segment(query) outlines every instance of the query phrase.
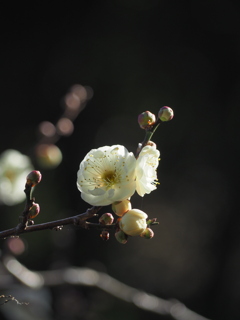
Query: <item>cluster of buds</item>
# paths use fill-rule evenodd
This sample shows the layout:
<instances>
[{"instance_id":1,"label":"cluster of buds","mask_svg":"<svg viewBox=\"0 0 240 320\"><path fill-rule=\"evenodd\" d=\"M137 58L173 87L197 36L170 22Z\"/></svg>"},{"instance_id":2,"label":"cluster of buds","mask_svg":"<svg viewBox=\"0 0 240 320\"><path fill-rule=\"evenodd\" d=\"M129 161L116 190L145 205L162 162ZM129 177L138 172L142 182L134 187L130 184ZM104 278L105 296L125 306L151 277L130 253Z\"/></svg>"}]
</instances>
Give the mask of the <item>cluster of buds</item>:
<instances>
[{"instance_id":1,"label":"cluster of buds","mask_svg":"<svg viewBox=\"0 0 240 320\"><path fill-rule=\"evenodd\" d=\"M104 213L99 219L99 221L100 225L105 226L112 225L114 221L114 218L112 214L110 213ZM109 240L109 232L105 229L103 229L101 235L100 233L101 238L105 241Z\"/></svg>"},{"instance_id":2,"label":"cluster of buds","mask_svg":"<svg viewBox=\"0 0 240 320\"><path fill-rule=\"evenodd\" d=\"M144 212L138 209L132 209L131 203L129 199L115 202L112 205L112 210L118 217L117 221L115 225L115 236L118 241L123 244L127 243L129 236L140 236L146 239L151 239L154 235L153 231L149 227L152 223L153 220L148 220L147 222L148 215ZM107 229L107 226L114 224L114 216L110 213L105 213L99 218L99 222L103 227L103 229L100 235L103 240L109 240L109 233Z\"/></svg>"},{"instance_id":3,"label":"cluster of buds","mask_svg":"<svg viewBox=\"0 0 240 320\"><path fill-rule=\"evenodd\" d=\"M161 122L171 121L174 115L174 114L173 110L169 107L167 106L161 107L158 113L158 117L157 117L152 113L150 111L146 111L142 113L138 116L138 123L140 127L141 128L146 130L150 128L156 123L156 119L158 118Z\"/></svg>"},{"instance_id":4,"label":"cluster of buds","mask_svg":"<svg viewBox=\"0 0 240 320\"><path fill-rule=\"evenodd\" d=\"M127 242L129 236L139 236L143 237L147 239L151 239L154 235L153 231L148 227L148 223L147 221L148 215L144 212L138 209L132 209L131 203L129 199L113 203L112 208L115 214L119 216L116 233L115 234L116 239L121 243L124 244Z\"/></svg>"}]
</instances>

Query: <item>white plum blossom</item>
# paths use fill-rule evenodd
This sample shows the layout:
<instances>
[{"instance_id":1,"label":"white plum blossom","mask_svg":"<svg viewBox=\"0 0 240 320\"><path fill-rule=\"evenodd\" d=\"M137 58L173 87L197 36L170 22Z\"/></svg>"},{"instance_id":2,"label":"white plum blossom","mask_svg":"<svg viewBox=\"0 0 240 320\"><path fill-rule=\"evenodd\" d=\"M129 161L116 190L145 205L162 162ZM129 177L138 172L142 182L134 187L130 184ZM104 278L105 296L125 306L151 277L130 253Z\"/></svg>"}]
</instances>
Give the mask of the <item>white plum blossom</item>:
<instances>
[{"instance_id":1,"label":"white plum blossom","mask_svg":"<svg viewBox=\"0 0 240 320\"><path fill-rule=\"evenodd\" d=\"M28 156L21 154L18 150L9 149L5 151L0 155L0 203L10 206L20 203L25 199L24 187L26 182L26 178L30 171L34 170L33 169L31 162Z\"/></svg>"},{"instance_id":2,"label":"white plum blossom","mask_svg":"<svg viewBox=\"0 0 240 320\"><path fill-rule=\"evenodd\" d=\"M119 226L122 231L126 234L131 236L135 236L139 235L143 233L147 227L147 223L146 220L149 216L144 212L138 209L132 209L125 213L122 217L119 223Z\"/></svg>"},{"instance_id":3,"label":"white plum blossom","mask_svg":"<svg viewBox=\"0 0 240 320\"><path fill-rule=\"evenodd\" d=\"M159 158L160 154L159 150L157 150L155 145L150 146L146 145L141 151L138 157L136 164L136 189L137 193L141 196L148 194L152 191L156 189L156 184L158 184L157 179L157 174L156 170L158 166L159 162Z\"/></svg>"},{"instance_id":4,"label":"white plum blossom","mask_svg":"<svg viewBox=\"0 0 240 320\"><path fill-rule=\"evenodd\" d=\"M81 193L82 199L88 203L95 206L102 206L111 204L117 201L121 201L130 197L133 195L136 189L136 178L135 174L136 162L135 156L122 145L114 145L112 146L105 146L97 149L93 149L88 153L80 164L79 170L77 174L77 186Z\"/></svg>"}]
</instances>

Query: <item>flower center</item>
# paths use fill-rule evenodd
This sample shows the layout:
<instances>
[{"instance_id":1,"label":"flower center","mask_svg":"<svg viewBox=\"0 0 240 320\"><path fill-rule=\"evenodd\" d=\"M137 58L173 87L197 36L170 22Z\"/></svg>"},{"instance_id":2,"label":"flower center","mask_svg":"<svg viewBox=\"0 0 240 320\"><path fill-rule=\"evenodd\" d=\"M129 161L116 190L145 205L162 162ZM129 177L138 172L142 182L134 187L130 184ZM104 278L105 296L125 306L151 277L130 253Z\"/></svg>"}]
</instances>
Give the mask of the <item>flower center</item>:
<instances>
[{"instance_id":1,"label":"flower center","mask_svg":"<svg viewBox=\"0 0 240 320\"><path fill-rule=\"evenodd\" d=\"M109 189L114 185L121 182L121 176L119 172L115 170L105 170L101 176L101 180L102 180L106 188Z\"/></svg>"}]
</instances>

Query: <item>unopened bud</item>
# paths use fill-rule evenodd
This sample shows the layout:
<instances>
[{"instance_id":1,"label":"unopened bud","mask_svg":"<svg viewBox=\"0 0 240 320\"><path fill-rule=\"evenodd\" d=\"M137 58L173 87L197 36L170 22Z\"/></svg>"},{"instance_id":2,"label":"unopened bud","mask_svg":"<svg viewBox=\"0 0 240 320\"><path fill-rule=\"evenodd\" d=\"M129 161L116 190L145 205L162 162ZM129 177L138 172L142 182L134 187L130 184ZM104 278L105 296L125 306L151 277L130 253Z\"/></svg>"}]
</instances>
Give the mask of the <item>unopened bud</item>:
<instances>
[{"instance_id":1,"label":"unopened bud","mask_svg":"<svg viewBox=\"0 0 240 320\"><path fill-rule=\"evenodd\" d=\"M146 213L138 209L132 209L125 213L119 222L119 226L122 231L128 235L133 236L137 236L141 234L147 228L147 224L146 220L148 216Z\"/></svg>"},{"instance_id":2,"label":"unopened bud","mask_svg":"<svg viewBox=\"0 0 240 320\"><path fill-rule=\"evenodd\" d=\"M113 215L110 213L104 213L99 219L100 224L105 225L111 225L113 223L114 219Z\"/></svg>"},{"instance_id":3,"label":"unopened bud","mask_svg":"<svg viewBox=\"0 0 240 320\"><path fill-rule=\"evenodd\" d=\"M26 182L29 186L33 187L37 185L41 180L42 176L40 172L35 170L32 171L27 175L26 180L27 180Z\"/></svg>"},{"instance_id":4,"label":"unopened bud","mask_svg":"<svg viewBox=\"0 0 240 320\"><path fill-rule=\"evenodd\" d=\"M40 208L39 204L33 202L33 204L31 208L29 210L28 214L28 218L31 219L35 218L39 213L40 212Z\"/></svg>"},{"instance_id":5,"label":"unopened bud","mask_svg":"<svg viewBox=\"0 0 240 320\"><path fill-rule=\"evenodd\" d=\"M146 228L140 236L146 239L150 239L153 238L154 234L153 230L149 228Z\"/></svg>"},{"instance_id":6,"label":"unopened bud","mask_svg":"<svg viewBox=\"0 0 240 320\"><path fill-rule=\"evenodd\" d=\"M114 202L112 205L112 209L113 211L116 215L121 216L131 209L132 208L130 200L126 199L126 200Z\"/></svg>"},{"instance_id":7,"label":"unopened bud","mask_svg":"<svg viewBox=\"0 0 240 320\"><path fill-rule=\"evenodd\" d=\"M169 107L167 106L165 106L161 108L158 113L158 118L163 122L169 121L173 119L174 114L173 110Z\"/></svg>"},{"instance_id":8,"label":"unopened bud","mask_svg":"<svg viewBox=\"0 0 240 320\"><path fill-rule=\"evenodd\" d=\"M146 111L142 113L138 116L138 120L139 126L143 129L145 129L152 125L156 122L156 116L152 113L148 111Z\"/></svg>"},{"instance_id":9,"label":"unopened bud","mask_svg":"<svg viewBox=\"0 0 240 320\"><path fill-rule=\"evenodd\" d=\"M105 241L109 240L109 232L105 230L104 229L100 235L101 238Z\"/></svg>"},{"instance_id":10,"label":"unopened bud","mask_svg":"<svg viewBox=\"0 0 240 320\"><path fill-rule=\"evenodd\" d=\"M115 233L115 237L117 240L119 242L123 244L126 244L128 239L128 235L126 234L121 230L120 230Z\"/></svg>"}]
</instances>

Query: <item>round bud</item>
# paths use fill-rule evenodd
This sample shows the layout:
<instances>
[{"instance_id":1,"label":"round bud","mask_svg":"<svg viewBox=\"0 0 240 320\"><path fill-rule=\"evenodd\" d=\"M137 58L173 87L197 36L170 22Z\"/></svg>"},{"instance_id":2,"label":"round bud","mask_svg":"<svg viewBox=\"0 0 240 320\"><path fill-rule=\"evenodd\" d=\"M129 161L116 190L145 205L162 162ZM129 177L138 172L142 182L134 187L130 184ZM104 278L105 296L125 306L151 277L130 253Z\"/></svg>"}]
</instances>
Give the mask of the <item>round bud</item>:
<instances>
[{"instance_id":1,"label":"round bud","mask_svg":"<svg viewBox=\"0 0 240 320\"><path fill-rule=\"evenodd\" d=\"M124 214L132 208L130 200L126 199L126 200L114 202L112 205L112 209L115 214L119 216L123 216L123 214Z\"/></svg>"},{"instance_id":2,"label":"round bud","mask_svg":"<svg viewBox=\"0 0 240 320\"><path fill-rule=\"evenodd\" d=\"M32 171L28 174L26 178L27 182L26 182L29 186L33 187L37 185L41 180L42 176L40 172L41 171L32 170L34 171Z\"/></svg>"},{"instance_id":3,"label":"round bud","mask_svg":"<svg viewBox=\"0 0 240 320\"><path fill-rule=\"evenodd\" d=\"M146 213L138 209L132 209L125 213L120 220L119 225L120 229L125 233L128 235L132 236L136 236L141 234L147 228L147 224L146 220L148 216Z\"/></svg>"},{"instance_id":4,"label":"round bud","mask_svg":"<svg viewBox=\"0 0 240 320\"><path fill-rule=\"evenodd\" d=\"M156 116L152 113L148 111L146 111L142 113L138 116L138 120L139 126L143 129L145 129L152 125L156 122Z\"/></svg>"},{"instance_id":5,"label":"round bud","mask_svg":"<svg viewBox=\"0 0 240 320\"><path fill-rule=\"evenodd\" d=\"M150 239L153 238L154 234L153 230L149 228L146 228L140 236L146 239Z\"/></svg>"},{"instance_id":6,"label":"round bud","mask_svg":"<svg viewBox=\"0 0 240 320\"><path fill-rule=\"evenodd\" d=\"M113 215L110 213L104 213L99 219L100 224L105 225L111 225L113 223L114 219Z\"/></svg>"},{"instance_id":7,"label":"round bud","mask_svg":"<svg viewBox=\"0 0 240 320\"><path fill-rule=\"evenodd\" d=\"M105 230L104 229L100 235L101 238L105 241L109 240L109 238L110 236L108 231Z\"/></svg>"},{"instance_id":8,"label":"round bud","mask_svg":"<svg viewBox=\"0 0 240 320\"><path fill-rule=\"evenodd\" d=\"M161 108L158 113L158 118L163 122L169 121L173 119L174 114L173 110L169 107L167 106L165 106Z\"/></svg>"},{"instance_id":9,"label":"round bud","mask_svg":"<svg viewBox=\"0 0 240 320\"><path fill-rule=\"evenodd\" d=\"M31 208L29 210L28 214L28 218L31 219L35 218L39 213L40 212L40 208L39 204L33 202L33 204Z\"/></svg>"},{"instance_id":10,"label":"round bud","mask_svg":"<svg viewBox=\"0 0 240 320\"><path fill-rule=\"evenodd\" d=\"M120 230L115 233L115 237L119 243L120 242L122 244L126 244L128 239L127 233L126 235L122 230Z\"/></svg>"}]
</instances>

